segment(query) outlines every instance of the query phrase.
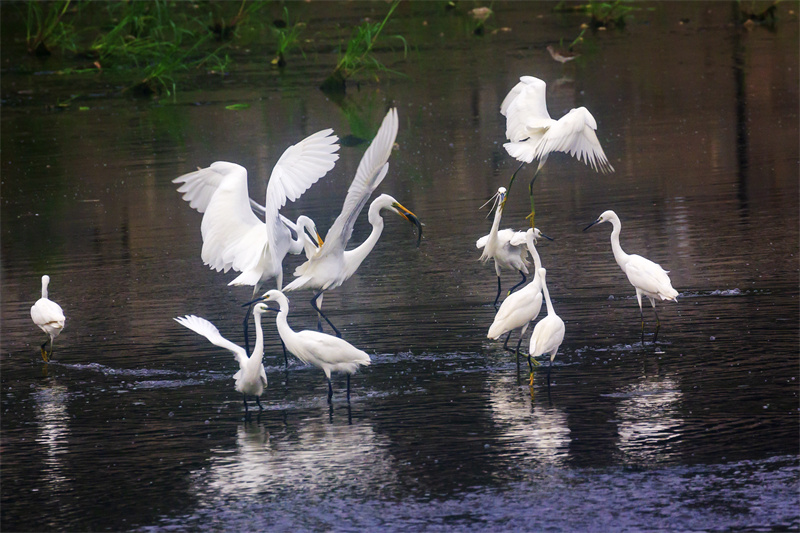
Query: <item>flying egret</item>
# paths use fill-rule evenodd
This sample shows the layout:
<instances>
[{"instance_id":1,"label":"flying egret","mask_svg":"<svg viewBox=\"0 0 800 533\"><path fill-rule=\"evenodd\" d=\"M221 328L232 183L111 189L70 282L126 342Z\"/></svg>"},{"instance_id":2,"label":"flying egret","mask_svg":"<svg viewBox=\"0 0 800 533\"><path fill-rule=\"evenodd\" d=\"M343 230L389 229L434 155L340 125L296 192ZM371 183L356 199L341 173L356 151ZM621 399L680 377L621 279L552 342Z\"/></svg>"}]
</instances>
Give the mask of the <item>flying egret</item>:
<instances>
[{"instance_id":1,"label":"flying egret","mask_svg":"<svg viewBox=\"0 0 800 533\"><path fill-rule=\"evenodd\" d=\"M538 270L538 276L541 282L548 314L535 325L530 341L530 346L528 358L529 366L531 371L530 380L530 384L533 385L533 364L534 358L540 355L550 355L550 368L559 348L563 341L565 333L565 326L563 321L556 313L553 307L546 282L546 271L543 267Z\"/></svg>"},{"instance_id":2,"label":"flying egret","mask_svg":"<svg viewBox=\"0 0 800 533\"><path fill-rule=\"evenodd\" d=\"M546 104L546 82L531 76L522 76L519 83L510 91L501 104L501 114L507 117L506 135L510 142L503 144L506 151L521 163L511 178L508 189L510 190L515 177L525 163L531 163L535 158L540 161L529 186L531 206L530 223L533 228L535 212L532 189L535 180L551 152L566 152L589 165L596 171L606 173L614 171L603 151L595 132L597 125L595 119L585 107L573 109L556 121L549 116Z\"/></svg>"},{"instance_id":3,"label":"flying egret","mask_svg":"<svg viewBox=\"0 0 800 533\"><path fill-rule=\"evenodd\" d=\"M285 150L273 168L267 187L263 222L253 213L252 206L259 207L248 195L247 170L238 164L219 161L206 168L175 178L173 183L182 183L178 190L192 207L203 213L201 228L203 243L201 258L210 268L226 272L231 269L242 273L228 284L254 286L252 297L256 296L265 282L274 277L278 288L283 284L282 262L287 253L299 254L303 251L306 239L305 231L316 236L316 227L310 218L301 216L294 225L278 212L288 201L295 201L312 185L331 170L338 158L338 139L331 128L315 133ZM244 319L245 343L249 349L247 333L249 309Z\"/></svg>"},{"instance_id":4,"label":"flying egret","mask_svg":"<svg viewBox=\"0 0 800 533\"><path fill-rule=\"evenodd\" d=\"M502 303L488 332L487 337L495 340L504 334L508 333L504 343L504 348L509 351L508 341L513 330L521 329L519 338L516 348L517 368L519 372L519 351L522 339L529 325L539 314L542 302L542 284L537 272L542 266L540 258L535 246L538 237L546 237L537 227L524 231L525 243L534 260L535 269L533 279L523 288L507 297Z\"/></svg>"},{"instance_id":5,"label":"flying egret","mask_svg":"<svg viewBox=\"0 0 800 533\"><path fill-rule=\"evenodd\" d=\"M490 233L477 240L476 247L483 250L480 260L486 263L491 257L494 261L498 284L496 297L493 305L496 310L501 291L501 268L507 268L517 270L522 277L521 281L510 289L509 294L513 292L527 280L526 276L529 272L527 257L528 252L525 246L525 232L516 232L511 229L498 230L503 211L507 192L504 187L499 187L497 192L489 201L494 201L495 215Z\"/></svg>"},{"instance_id":6,"label":"flying egret","mask_svg":"<svg viewBox=\"0 0 800 533\"><path fill-rule=\"evenodd\" d=\"M599 223L608 222L612 224L611 242L613 254L616 261L636 290L636 295L639 306L642 325L641 332L643 346L644 344L644 323L642 305L642 295L646 296L650 301L656 317L656 326L653 343L656 344L660 323L656 309L655 299L677 301L678 292L672 286L667 271L657 264L639 255L625 253L621 247L619 237L621 230L621 223L619 218L613 210L606 210L596 220L587 226L584 231Z\"/></svg>"},{"instance_id":7,"label":"flying egret","mask_svg":"<svg viewBox=\"0 0 800 533\"><path fill-rule=\"evenodd\" d=\"M352 276L376 244L385 224L379 212L386 208L418 226L418 246L422 235L422 226L415 215L389 195L383 194L371 203L368 213L368 219L373 229L368 238L355 249L344 251L352 234L355 221L372 193L384 178L388 170L388 161L398 130L397 109L391 109L386 115L376 136L362 157L355 176L346 196L342 211L327 233L323 244L306 262L297 267L294 274L297 278L283 288L285 292L303 289L318 289L311 300L311 305L318 314L318 329L322 331L319 317L324 318L339 338L342 334L321 311L323 292L337 287Z\"/></svg>"},{"instance_id":8,"label":"flying egret","mask_svg":"<svg viewBox=\"0 0 800 533\"><path fill-rule=\"evenodd\" d=\"M261 324L261 315L270 308L264 304L258 304L253 307L253 315L255 320L256 334L256 341L252 355L248 357L246 350L224 338L213 324L206 319L193 315L183 317L173 318L176 322L207 338L212 344L231 351L234 355L239 365L239 371L232 377L235 381L235 389L243 394L243 401L246 413L248 411L247 400L247 395L253 396L260 410L264 410L259 399L268 383L264 367L262 362L264 350L263 335Z\"/></svg>"},{"instance_id":9,"label":"flying egret","mask_svg":"<svg viewBox=\"0 0 800 533\"><path fill-rule=\"evenodd\" d=\"M47 338L41 346L41 356L46 364L52 356L54 339L60 334L65 325L65 317L61 307L59 305L48 298L48 287L50 280L49 275L42 275L42 284L41 297L31 308L31 318L36 325L49 336L50 344L50 353L48 354L45 349L47 342Z\"/></svg>"},{"instance_id":10,"label":"flying egret","mask_svg":"<svg viewBox=\"0 0 800 533\"><path fill-rule=\"evenodd\" d=\"M289 310L289 300L281 291L273 289L265 293L261 298L265 301L275 301L279 306L276 322L277 328L281 339L289 351L305 363L313 365L324 370L328 383L328 403L332 402L332 393L331 372L343 372L347 374L347 400L350 401L350 375L356 372L359 366L367 366L371 363L369 355L365 352L356 348L346 341L338 337L312 330L306 330L295 332L288 324L287 317Z\"/></svg>"}]
</instances>

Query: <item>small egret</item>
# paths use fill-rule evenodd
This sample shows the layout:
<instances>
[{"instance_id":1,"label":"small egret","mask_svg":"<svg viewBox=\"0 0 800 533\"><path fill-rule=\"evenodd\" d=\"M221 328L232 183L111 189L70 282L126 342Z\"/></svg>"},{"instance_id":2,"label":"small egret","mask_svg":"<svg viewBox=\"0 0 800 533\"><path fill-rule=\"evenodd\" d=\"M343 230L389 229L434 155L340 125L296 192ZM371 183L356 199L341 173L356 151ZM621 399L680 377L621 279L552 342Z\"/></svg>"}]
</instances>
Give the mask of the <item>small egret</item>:
<instances>
[{"instance_id":1,"label":"small egret","mask_svg":"<svg viewBox=\"0 0 800 533\"><path fill-rule=\"evenodd\" d=\"M31 318L36 325L49 336L50 344L50 353L48 354L45 349L47 342L47 338L41 346L41 356L46 364L52 356L54 339L59 336L65 325L65 317L61 307L59 305L48 298L48 287L50 280L49 275L43 275L41 280L42 284L41 297L31 308Z\"/></svg>"},{"instance_id":2,"label":"small egret","mask_svg":"<svg viewBox=\"0 0 800 533\"><path fill-rule=\"evenodd\" d=\"M642 325L641 332L643 346L644 344L644 322L642 306L642 295L646 296L650 301L656 317L656 326L653 343L656 344L660 323L656 309L655 299L677 301L678 292L672 286L667 271L657 264L639 255L625 253L621 247L619 237L621 230L621 223L617 214L612 210L606 210L596 220L587 226L584 231L599 223L608 222L612 224L611 242L613 254L616 261L636 290L636 295L640 311Z\"/></svg>"},{"instance_id":3,"label":"small egret","mask_svg":"<svg viewBox=\"0 0 800 533\"><path fill-rule=\"evenodd\" d=\"M356 348L346 341L338 337L312 330L306 330L295 332L288 324L287 317L289 310L289 300L281 291L273 289L265 293L261 298L265 301L275 301L279 306L276 322L281 339L289 351L305 363L313 365L324 370L328 383L328 403L332 402L332 393L331 372L343 372L347 374L347 400L350 401L350 375L356 372L359 366L367 366L371 363L369 355L365 352Z\"/></svg>"},{"instance_id":4,"label":"small egret","mask_svg":"<svg viewBox=\"0 0 800 533\"><path fill-rule=\"evenodd\" d=\"M498 282L497 294L493 305L497 310L501 289L501 268L507 268L517 270L523 279L509 290L509 295L527 280L526 275L529 274L527 256L528 251L525 247L525 232L516 232L511 229L498 230L504 207L506 196L506 191L505 187L499 187L497 192L488 202L494 201L495 216L489 234L484 236L477 240L476 247L483 250L480 260L485 262L493 258Z\"/></svg>"},{"instance_id":5,"label":"small egret","mask_svg":"<svg viewBox=\"0 0 800 533\"><path fill-rule=\"evenodd\" d=\"M247 395L253 396L260 410L264 410L259 399L267 385L267 378L262 361L264 352L263 333L261 325L261 315L270 308L264 304L258 304L253 307L253 315L255 320L256 334L256 341L252 355L248 357L247 352L242 348L221 336L217 328L208 320L192 315L174 318L176 322L207 338L212 344L231 351L234 355L239 365L239 370L233 377L235 381L235 389L243 394L243 401L246 413L248 411L247 400Z\"/></svg>"},{"instance_id":6,"label":"small egret","mask_svg":"<svg viewBox=\"0 0 800 533\"><path fill-rule=\"evenodd\" d=\"M563 321L556 313L553 307L546 282L546 271L543 267L538 270L538 276L541 281L548 315L536 324L532 333L528 358L529 366L531 370L530 384L533 385L533 375L532 364L533 358L543 355L550 354L550 367L564 338L565 332L565 326Z\"/></svg>"},{"instance_id":7,"label":"small egret","mask_svg":"<svg viewBox=\"0 0 800 533\"><path fill-rule=\"evenodd\" d=\"M545 237L538 228L531 228L524 233L526 245L534 260L535 267L533 279L525 287L510 295L504 300L497 313L493 322L488 331L487 338L496 339L504 334L508 333L503 347L509 351L508 341L513 330L521 329L519 338L515 352L517 359L517 367L519 371L519 349L524 335L531 321L535 320L540 311L542 302L542 284L537 272L542 266L539 255L535 247L535 243L538 237Z\"/></svg>"},{"instance_id":8,"label":"small egret","mask_svg":"<svg viewBox=\"0 0 800 533\"><path fill-rule=\"evenodd\" d=\"M503 144L506 151L521 163L510 179L509 191L516 175L525 163L531 163L535 158L540 161L529 186L529 192L531 204L530 223L533 228L535 212L532 188L535 180L551 152L566 152L589 165L596 171L606 173L614 171L603 151L595 132L597 125L595 119L585 107L574 108L557 121L551 118L547 110L546 101L546 82L531 76L522 76L519 83L512 88L501 104L501 114L507 117L506 135L510 142Z\"/></svg>"},{"instance_id":9,"label":"small egret","mask_svg":"<svg viewBox=\"0 0 800 533\"><path fill-rule=\"evenodd\" d=\"M391 109L386 115L376 136L361 159L353 181L350 186L341 212L327 233L323 244L309 260L297 267L294 274L297 278L283 288L285 292L303 289L318 289L311 301L312 308L333 328L337 336L341 337L340 332L321 311L323 292L338 287L353 275L378 241L385 225L380 213L383 209L391 210L418 227L418 246L422 235L422 226L416 216L392 197L386 194L381 195L371 203L368 213L368 219L373 229L368 238L354 250L344 250L352 234L355 221L372 193L388 172L388 161L398 130L397 109ZM318 320L318 330L322 322Z\"/></svg>"},{"instance_id":10,"label":"small egret","mask_svg":"<svg viewBox=\"0 0 800 533\"><path fill-rule=\"evenodd\" d=\"M338 158L338 139L331 128L315 133L285 150L273 168L266 190L266 202L263 208L251 200L248 194L247 169L237 164L219 160L206 168L175 178L172 182L183 184L178 189L189 204L203 214L201 229L203 244L201 256L205 264L218 271L228 272L229 268L242 273L228 284L254 286L252 297L256 296L265 282L274 277L278 288L283 284L282 262L287 253L299 254L306 248L306 230L313 236L318 235L312 219L301 215L295 224L279 214L279 210L289 201L295 201L310 187L331 170ZM245 344L249 348L247 333L249 309L244 318ZM253 213L253 208L264 213L264 223Z\"/></svg>"}]
</instances>

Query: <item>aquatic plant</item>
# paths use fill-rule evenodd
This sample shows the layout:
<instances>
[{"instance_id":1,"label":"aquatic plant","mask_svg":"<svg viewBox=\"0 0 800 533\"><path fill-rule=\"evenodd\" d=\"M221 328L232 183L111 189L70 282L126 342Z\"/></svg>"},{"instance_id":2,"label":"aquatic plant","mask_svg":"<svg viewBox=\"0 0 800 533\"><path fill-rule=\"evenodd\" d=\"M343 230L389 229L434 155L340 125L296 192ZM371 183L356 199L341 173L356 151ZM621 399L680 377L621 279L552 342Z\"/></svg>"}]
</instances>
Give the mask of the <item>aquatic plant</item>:
<instances>
[{"instance_id":1,"label":"aquatic plant","mask_svg":"<svg viewBox=\"0 0 800 533\"><path fill-rule=\"evenodd\" d=\"M354 29L345 49L340 55L339 60L331 75L323 82L321 89L326 92L346 92L346 80L362 70L385 71L391 72L391 70L378 60L372 53L374 47L382 31L399 4L399 0L395 0L383 20L377 23L366 21ZM402 42L404 49L404 58L407 51L407 41L400 35L394 35L393 38Z\"/></svg>"},{"instance_id":2,"label":"aquatic plant","mask_svg":"<svg viewBox=\"0 0 800 533\"><path fill-rule=\"evenodd\" d=\"M286 65L285 56L287 52L294 48L300 49L301 53L305 57L301 47L299 38L300 34L305 27L305 23L299 22L292 24L290 20L288 8L284 5L284 19L273 24L273 31L276 36L276 56L271 62L274 66L283 67ZM281 24L276 23L281 21Z\"/></svg>"},{"instance_id":3,"label":"aquatic plant","mask_svg":"<svg viewBox=\"0 0 800 533\"><path fill-rule=\"evenodd\" d=\"M71 33L70 29L62 20L70 5L70 0L65 0L50 3L31 1L27 2L26 31L26 45L29 53L38 56L47 56L51 54L51 48L67 41Z\"/></svg>"},{"instance_id":4,"label":"aquatic plant","mask_svg":"<svg viewBox=\"0 0 800 533\"><path fill-rule=\"evenodd\" d=\"M630 16L632 12L643 9L647 9L651 10L654 8L632 7L632 0L617 0L610 2L591 0L588 4L583 4L572 6L560 1L552 10L556 12L577 12L586 13L590 18L590 27L597 28L624 27L626 23L626 18Z\"/></svg>"}]
</instances>

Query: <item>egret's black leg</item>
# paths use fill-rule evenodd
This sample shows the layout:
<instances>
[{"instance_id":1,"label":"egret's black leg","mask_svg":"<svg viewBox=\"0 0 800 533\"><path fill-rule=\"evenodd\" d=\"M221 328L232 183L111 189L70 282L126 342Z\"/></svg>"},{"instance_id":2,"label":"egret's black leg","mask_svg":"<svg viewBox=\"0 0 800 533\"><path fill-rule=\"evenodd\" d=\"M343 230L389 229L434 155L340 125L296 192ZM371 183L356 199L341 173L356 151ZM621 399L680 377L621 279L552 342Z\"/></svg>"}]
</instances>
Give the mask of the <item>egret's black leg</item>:
<instances>
[{"instance_id":1,"label":"egret's black leg","mask_svg":"<svg viewBox=\"0 0 800 533\"><path fill-rule=\"evenodd\" d=\"M320 316L325 319L325 320L334 331L337 337L341 338L342 336L340 332L321 310L316 303L317 298L321 295L323 291L319 291L311 300L311 304L314 309L318 314ZM318 327L319 331L322 331L321 324L322 323L318 322Z\"/></svg>"},{"instance_id":2,"label":"egret's black leg","mask_svg":"<svg viewBox=\"0 0 800 533\"><path fill-rule=\"evenodd\" d=\"M654 336L654 344L656 344L657 340L658 333L660 328L660 321L657 314L656 310L655 305L653 305L653 309L655 314L656 320L656 326Z\"/></svg>"},{"instance_id":3,"label":"egret's black leg","mask_svg":"<svg viewBox=\"0 0 800 533\"><path fill-rule=\"evenodd\" d=\"M522 169L526 162L522 162L515 172L513 173L511 178L507 189L509 194L510 194L511 187L516 176L518 172Z\"/></svg>"},{"instance_id":4,"label":"egret's black leg","mask_svg":"<svg viewBox=\"0 0 800 533\"><path fill-rule=\"evenodd\" d=\"M331 380L332 379L328 378L328 403L331 404L332 402L332 393L333 395L332 389L332 385Z\"/></svg>"},{"instance_id":5,"label":"egret's black leg","mask_svg":"<svg viewBox=\"0 0 800 533\"><path fill-rule=\"evenodd\" d=\"M252 312L252 304L248 305L246 313L244 317L243 326L244 336L245 350L247 354L250 354L249 341L249 333L248 329L250 312Z\"/></svg>"},{"instance_id":6,"label":"egret's black leg","mask_svg":"<svg viewBox=\"0 0 800 533\"><path fill-rule=\"evenodd\" d=\"M526 277L524 273L520 270L519 272L522 278L520 282L512 287L509 291L508 293L509 295L512 293L519 287L525 283L527 278Z\"/></svg>"},{"instance_id":7,"label":"egret's black leg","mask_svg":"<svg viewBox=\"0 0 800 533\"><path fill-rule=\"evenodd\" d=\"M506 351L513 351L509 348L508 343L508 342L512 333L512 331L509 331L507 336L506 337L504 342L503 347Z\"/></svg>"},{"instance_id":8,"label":"egret's black leg","mask_svg":"<svg viewBox=\"0 0 800 533\"><path fill-rule=\"evenodd\" d=\"M643 347L645 343L644 336L644 325L643 312L640 304L641 329L641 339L642 345Z\"/></svg>"},{"instance_id":9,"label":"egret's black leg","mask_svg":"<svg viewBox=\"0 0 800 533\"><path fill-rule=\"evenodd\" d=\"M534 228L535 210L533 192L533 186L536 179L538 175L541 165L540 165L530 182L529 187L529 192L531 207L531 212L528 218L530 218L531 228Z\"/></svg>"},{"instance_id":10,"label":"egret's black leg","mask_svg":"<svg viewBox=\"0 0 800 533\"><path fill-rule=\"evenodd\" d=\"M41 355L45 363L49 363L49 358L47 352L45 348L47 344L48 340L44 340L46 341L41 345Z\"/></svg>"},{"instance_id":11,"label":"egret's black leg","mask_svg":"<svg viewBox=\"0 0 800 533\"><path fill-rule=\"evenodd\" d=\"M281 344L282 346L285 363L285 369L289 370L288 369L288 359L286 347L284 343L281 338Z\"/></svg>"},{"instance_id":12,"label":"egret's black leg","mask_svg":"<svg viewBox=\"0 0 800 533\"><path fill-rule=\"evenodd\" d=\"M498 308L498 303L501 292L501 279L499 275L497 278L497 292L495 300L493 305L496 311Z\"/></svg>"},{"instance_id":13,"label":"egret's black leg","mask_svg":"<svg viewBox=\"0 0 800 533\"><path fill-rule=\"evenodd\" d=\"M350 374L347 374L347 400L349 404L350 398Z\"/></svg>"},{"instance_id":14,"label":"egret's black leg","mask_svg":"<svg viewBox=\"0 0 800 533\"><path fill-rule=\"evenodd\" d=\"M521 333L516 348L516 354L517 372L519 375L520 369L520 363L519 352L522 340L523 335Z\"/></svg>"},{"instance_id":15,"label":"egret's black leg","mask_svg":"<svg viewBox=\"0 0 800 533\"><path fill-rule=\"evenodd\" d=\"M261 404L258 396L255 396L255 400L258 406L260 411L263 411L263 408Z\"/></svg>"},{"instance_id":16,"label":"egret's black leg","mask_svg":"<svg viewBox=\"0 0 800 533\"><path fill-rule=\"evenodd\" d=\"M246 396L243 392L243 402L246 414L248 411L248 407L246 399Z\"/></svg>"}]
</instances>

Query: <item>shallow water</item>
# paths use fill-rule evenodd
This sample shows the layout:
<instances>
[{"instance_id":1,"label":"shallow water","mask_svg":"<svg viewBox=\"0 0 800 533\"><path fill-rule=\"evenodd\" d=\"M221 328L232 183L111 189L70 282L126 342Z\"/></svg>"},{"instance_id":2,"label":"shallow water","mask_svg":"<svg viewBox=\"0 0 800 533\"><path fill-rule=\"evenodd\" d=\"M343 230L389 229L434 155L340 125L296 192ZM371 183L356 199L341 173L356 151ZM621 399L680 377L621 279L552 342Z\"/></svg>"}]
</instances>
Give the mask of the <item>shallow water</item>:
<instances>
[{"instance_id":1,"label":"shallow water","mask_svg":"<svg viewBox=\"0 0 800 533\"><path fill-rule=\"evenodd\" d=\"M2 137L2 530L320 530L660 530L798 529L798 504L798 25L783 6L777 29L733 27L728 4L650 4L623 31L594 34L584 58L564 66L550 60L543 46L571 35L580 17L551 15L548 5L495 3L496 25L513 31L474 37L463 14L441 14L436 4L402 4L393 29L416 46L405 61L389 49L381 57L408 77L384 75L379 84L367 81L337 105L316 88L328 70L325 52L280 72L265 67L263 57L244 57L242 71L179 92L175 101L155 103L118 97L113 82L29 75L8 66L4 41ZM353 278L325 297L325 309L347 339L372 355L372 365L352 377L352 402L344 401L344 377L335 378L332 408L322 373L292 359L287 373L271 317L265 317L268 387L262 398L264 412L245 418L241 398L233 389L234 358L171 320L193 313L213 321L229 339L241 341L242 308L251 291L225 285L235 276L210 271L200 261L200 216L181 200L170 179L216 160L235 160L250 169L252 197L261 199L271 167L287 146L324 127L344 136L365 124L374 131L389 104L399 107L400 133L381 192L392 194L426 224L419 250L411 226L389 215L381 240ZM617 172L601 176L566 156L552 155L536 183L536 225L556 240L539 246L555 308L566 323L566 337L551 370L537 369L532 388L500 342L487 339L496 284L492 265L481 264L473 243L491 227L482 205L517 167L502 148L505 126L498 104L523 73L548 81L548 106L553 117L584 104L598 120L598 135ZM645 309L647 343L642 347L636 296L611 256L608 224L580 231L607 208L622 218L622 247L663 264L681 296L658 306L662 327L654 348L652 311ZM335 170L282 212L291 218L306 212L324 231L335 218L364 147L343 147ZM28 317L44 272L52 276L50 294L65 310L68 325L56 342L54 363L44 367L37 352L43 337ZM527 167L508 201L503 227L525 228ZM333 18L344 26L373 11L368 3L308 15L310 25ZM307 293L292 295L290 322L297 330L314 326ZM86 110L47 111L46 104L75 91ZM353 231L356 244L369 234L364 214ZM231 103L251 104L244 112L224 109ZM287 278L300 259L286 259ZM517 281L507 272L504 288Z\"/></svg>"}]
</instances>

